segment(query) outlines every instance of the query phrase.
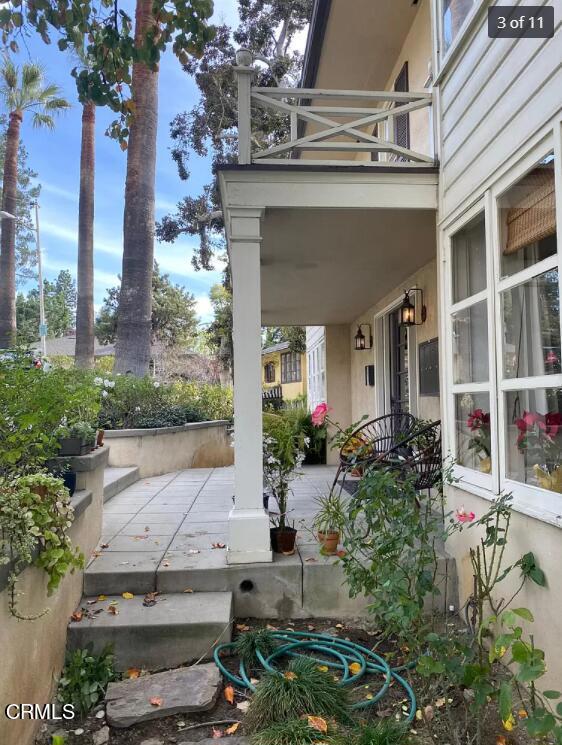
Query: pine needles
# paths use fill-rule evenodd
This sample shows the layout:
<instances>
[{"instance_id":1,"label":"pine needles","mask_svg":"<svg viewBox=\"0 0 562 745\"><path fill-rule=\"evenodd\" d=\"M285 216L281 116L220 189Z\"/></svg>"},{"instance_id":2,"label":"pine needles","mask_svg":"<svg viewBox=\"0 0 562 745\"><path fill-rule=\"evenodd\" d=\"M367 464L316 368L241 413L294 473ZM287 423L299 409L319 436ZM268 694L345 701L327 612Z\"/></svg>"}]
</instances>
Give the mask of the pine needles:
<instances>
[{"instance_id":1,"label":"pine needles","mask_svg":"<svg viewBox=\"0 0 562 745\"><path fill-rule=\"evenodd\" d=\"M286 672L267 673L261 680L251 701L245 722L246 731L251 733L260 731L276 723L285 723L290 720L295 720L304 715L322 716L332 718L344 724L352 724L346 691L337 685L331 674L321 671L317 662L305 657L297 657L291 661Z\"/></svg>"},{"instance_id":2,"label":"pine needles","mask_svg":"<svg viewBox=\"0 0 562 745\"><path fill-rule=\"evenodd\" d=\"M265 729L253 735L251 739L251 745L312 745L319 742L328 744L333 742L333 740L318 730L310 726L306 719L297 719L284 722L278 722L271 725Z\"/></svg>"}]
</instances>

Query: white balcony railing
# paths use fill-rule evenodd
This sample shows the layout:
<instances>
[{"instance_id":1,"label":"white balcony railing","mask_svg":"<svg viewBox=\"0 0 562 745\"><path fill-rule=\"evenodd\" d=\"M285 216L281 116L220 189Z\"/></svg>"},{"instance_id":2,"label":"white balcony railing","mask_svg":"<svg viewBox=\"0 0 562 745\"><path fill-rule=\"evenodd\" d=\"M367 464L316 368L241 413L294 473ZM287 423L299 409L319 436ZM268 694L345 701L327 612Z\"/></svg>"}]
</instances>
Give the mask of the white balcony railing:
<instances>
[{"instance_id":1,"label":"white balcony railing","mask_svg":"<svg viewBox=\"0 0 562 745\"><path fill-rule=\"evenodd\" d=\"M427 92L364 91L293 88L258 87L251 85L255 70L251 65L251 56L245 49L238 52L235 70L238 82L238 120L239 164L285 164L297 166L318 165L346 165L410 167L426 167L435 165L437 161L433 146L432 94ZM257 138L253 132L251 112L253 106L265 107L288 116L290 123L288 141L263 149L256 149ZM395 142L396 118L423 109L427 110L428 153L418 152ZM332 153L332 159L324 159L320 156L300 158L300 153ZM370 153L370 159L357 158L358 153Z\"/></svg>"}]
</instances>

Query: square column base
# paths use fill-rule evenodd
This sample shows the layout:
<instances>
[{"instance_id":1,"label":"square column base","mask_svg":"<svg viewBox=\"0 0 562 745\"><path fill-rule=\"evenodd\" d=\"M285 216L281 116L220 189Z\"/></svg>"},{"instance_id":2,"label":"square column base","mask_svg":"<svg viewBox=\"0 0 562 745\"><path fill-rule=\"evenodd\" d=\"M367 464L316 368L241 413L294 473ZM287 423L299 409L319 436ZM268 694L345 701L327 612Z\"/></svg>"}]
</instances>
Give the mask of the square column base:
<instances>
[{"instance_id":1,"label":"square column base","mask_svg":"<svg viewBox=\"0 0 562 745\"><path fill-rule=\"evenodd\" d=\"M229 564L270 563L273 558L270 541L270 520L264 509L238 509L234 508L229 513L227 563Z\"/></svg>"}]
</instances>

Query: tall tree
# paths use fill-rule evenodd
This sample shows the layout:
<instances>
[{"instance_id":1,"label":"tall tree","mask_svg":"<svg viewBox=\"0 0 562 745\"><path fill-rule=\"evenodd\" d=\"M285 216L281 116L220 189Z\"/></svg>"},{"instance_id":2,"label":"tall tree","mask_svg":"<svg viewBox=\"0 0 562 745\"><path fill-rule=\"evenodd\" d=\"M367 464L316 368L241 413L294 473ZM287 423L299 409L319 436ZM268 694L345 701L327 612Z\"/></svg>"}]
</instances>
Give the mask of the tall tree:
<instances>
[{"instance_id":1,"label":"tall tree","mask_svg":"<svg viewBox=\"0 0 562 745\"><path fill-rule=\"evenodd\" d=\"M2 209L13 215L17 212L18 172L18 154L20 142L20 132L24 114L28 112L33 114L33 126L54 129L54 116L69 107L69 103L61 96L59 88L55 85L45 82L43 70L37 63L24 64L20 70L6 57L0 71L0 97L9 117L9 123L7 132L2 195ZM16 335L16 309L15 304L16 282L16 252L15 248L16 228L13 219L2 219L0 246L0 348L12 346Z\"/></svg>"},{"instance_id":2,"label":"tall tree","mask_svg":"<svg viewBox=\"0 0 562 745\"><path fill-rule=\"evenodd\" d=\"M306 332L304 327L300 326L288 326L286 327L265 327L263 337L263 347L265 348L283 342L288 342L290 351L302 353L306 351Z\"/></svg>"},{"instance_id":3,"label":"tall tree","mask_svg":"<svg viewBox=\"0 0 562 745\"><path fill-rule=\"evenodd\" d=\"M35 236L32 228L34 222L33 207L35 202L39 199L41 188L36 180L38 175L28 164L28 153L23 143L20 142L18 153L18 181L16 207L15 245L16 259L16 286L28 279L36 278L35 268L37 263ZM0 116L0 128L2 132L0 139L0 173L4 172L6 141L7 116ZM1 203L1 187L0 189L0 205Z\"/></svg>"},{"instance_id":4,"label":"tall tree","mask_svg":"<svg viewBox=\"0 0 562 745\"><path fill-rule=\"evenodd\" d=\"M134 116L130 129L127 157L124 215L124 238L121 287L116 345L115 371L142 376L148 372L151 346L151 292L154 255L154 210L158 99L158 68L152 68L143 61L133 63L132 78L132 92L134 107ZM137 0L135 20L135 47L140 48L148 32L157 33L158 26L152 14L152 0Z\"/></svg>"},{"instance_id":5,"label":"tall tree","mask_svg":"<svg viewBox=\"0 0 562 745\"><path fill-rule=\"evenodd\" d=\"M171 347L192 343L198 331L198 318L196 312L196 302L194 296L178 285L172 283L168 275L161 274L157 263L155 261L152 276L151 288L152 292L151 343ZM96 336L100 342L110 344L115 342L118 326L118 315L120 287L114 287L108 289L96 322Z\"/></svg>"},{"instance_id":6,"label":"tall tree","mask_svg":"<svg viewBox=\"0 0 562 745\"><path fill-rule=\"evenodd\" d=\"M94 203L95 169L95 104L89 99L82 104L82 122L80 168L78 251L77 275L78 283L78 293L76 317L76 340L75 363L77 367L89 369L94 368L94 349L95 345L94 324Z\"/></svg>"},{"instance_id":7,"label":"tall tree","mask_svg":"<svg viewBox=\"0 0 562 745\"><path fill-rule=\"evenodd\" d=\"M76 305L76 287L75 282L68 271L62 270L57 277L54 282L45 279L43 285L46 319L50 337L62 337L74 324ZM33 288L25 295L21 292L16 296L17 343L28 344L38 341L39 336L39 293L37 288Z\"/></svg>"}]
</instances>

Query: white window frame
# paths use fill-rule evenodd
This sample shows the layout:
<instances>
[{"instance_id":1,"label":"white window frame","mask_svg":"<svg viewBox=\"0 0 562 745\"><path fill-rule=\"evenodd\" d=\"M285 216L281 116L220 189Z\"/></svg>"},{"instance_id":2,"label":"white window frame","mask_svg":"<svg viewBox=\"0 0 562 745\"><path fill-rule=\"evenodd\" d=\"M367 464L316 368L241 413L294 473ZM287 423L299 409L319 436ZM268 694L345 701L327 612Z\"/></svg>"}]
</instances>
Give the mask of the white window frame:
<instances>
[{"instance_id":1,"label":"white window frame","mask_svg":"<svg viewBox=\"0 0 562 745\"><path fill-rule=\"evenodd\" d=\"M444 0L433 0L432 7L434 22L434 32L433 37L435 52L434 58L436 66L436 72L434 85L438 82L466 39L466 37L472 29L484 6L488 6L490 0L474 0L473 6L465 18L456 36L447 50L444 50L443 21L443 16Z\"/></svg>"},{"instance_id":2,"label":"white window frame","mask_svg":"<svg viewBox=\"0 0 562 745\"><path fill-rule=\"evenodd\" d=\"M445 363L445 388L444 415L447 426L447 444L454 459L456 451L455 393L490 391L490 413L492 469L489 475L455 464L452 475L459 480L459 488L491 500L501 492L512 492L514 509L562 528L562 495L508 478L506 474L505 391L562 387L562 374L519 378L503 378L503 332L501 306L501 293L507 289L518 286L549 269L558 267L560 296L562 300L562 135L558 126L486 191L481 199L443 230L442 237L444 271L443 275L444 321L446 343L444 347ZM558 250L555 256L543 260L509 277L501 278L500 198L530 170L550 153L554 153ZM483 299L488 301L489 383L453 384L453 352L452 317L454 313ZM452 304L452 236L483 211L486 222L486 290L456 304ZM562 301L560 309L562 329Z\"/></svg>"},{"instance_id":3,"label":"white window frame","mask_svg":"<svg viewBox=\"0 0 562 745\"><path fill-rule=\"evenodd\" d=\"M479 200L444 232L445 259L447 270L445 274L445 308L446 342L445 347L447 384L446 390L448 418L449 446L454 459L457 451L456 412L455 397L467 393L488 393L489 399L491 450L491 473L485 473L455 463L453 476L464 484L468 484L497 494L498 486L497 416L495 381L495 319L492 293L493 281L493 268L489 249L491 230L490 197ZM453 368L453 315L484 300L487 304L488 340L488 362L489 374L487 382L481 382L456 384L452 382ZM452 268L453 236L461 230L479 215L483 215L485 222L486 260L486 289L453 304L453 281Z\"/></svg>"}]
</instances>

